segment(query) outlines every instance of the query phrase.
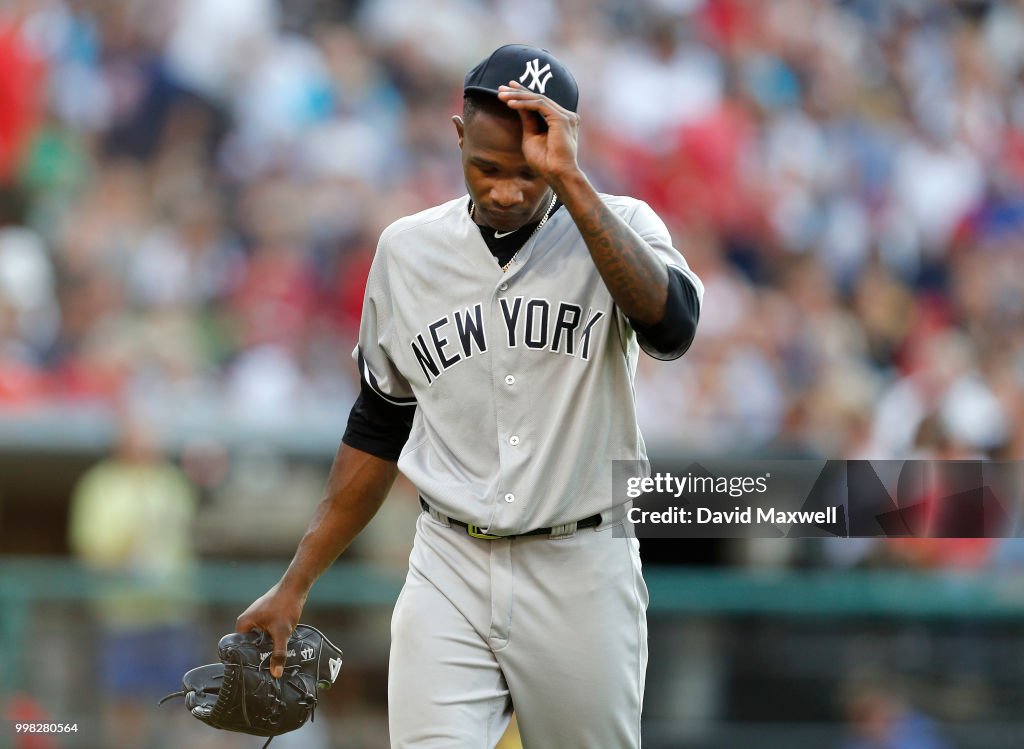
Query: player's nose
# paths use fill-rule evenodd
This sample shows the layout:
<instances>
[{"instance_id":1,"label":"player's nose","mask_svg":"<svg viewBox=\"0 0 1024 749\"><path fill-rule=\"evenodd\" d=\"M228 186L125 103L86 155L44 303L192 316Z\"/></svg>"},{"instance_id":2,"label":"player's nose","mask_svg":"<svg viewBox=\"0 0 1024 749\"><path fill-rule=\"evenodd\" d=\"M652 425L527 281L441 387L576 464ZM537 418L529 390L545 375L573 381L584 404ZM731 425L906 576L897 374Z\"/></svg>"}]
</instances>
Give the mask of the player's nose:
<instances>
[{"instance_id":1,"label":"player's nose","mask_svg":"<svg viewBox=\"0 0 1024 749\"><path fill-rule=\"evenodd\" d=\"M522 190L517 187L513 181L496 183L492 186L490 196L492 204L496 207L503 210L509 210L517 207L522 203L524 198Z\"/></svg>"}]
</instances>

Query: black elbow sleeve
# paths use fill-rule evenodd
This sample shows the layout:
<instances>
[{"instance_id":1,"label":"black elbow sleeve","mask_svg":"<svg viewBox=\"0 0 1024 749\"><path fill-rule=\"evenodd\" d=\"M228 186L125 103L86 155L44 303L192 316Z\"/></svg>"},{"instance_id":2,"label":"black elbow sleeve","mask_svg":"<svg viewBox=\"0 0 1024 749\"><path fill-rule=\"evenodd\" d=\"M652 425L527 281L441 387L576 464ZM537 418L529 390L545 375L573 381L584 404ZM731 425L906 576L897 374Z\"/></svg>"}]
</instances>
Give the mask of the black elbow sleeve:
<instances>
[{"instance_id":1,"label":"black elbow sleeve","mask_svg":"<svg viewBox=\"0 0 1024 749\"><path fill-rule=\"evenodd\" d=\"M385 460L397 461L411 431L416 408L415 404L407 405L397 405L386 400L376 393L364 380L361 386L361 391L350 413L346 430L342 439L345 444Z\"/></svg>"},{"instance_id":2,"label":"black elbow sleeve","mask_svg":"<svg viewBox=\"0 0 1024 749\"><path fill-rule=\"evenodd\" d=\"M664 315L661 321L652 325L644 325L632 322L642 349L651 356L661 360L672 360L680 357L688 350L695 336L700 310L700 302L697 290L681 270L674 267L669 267L668 293Z\"/></svg>"}]
</instances>

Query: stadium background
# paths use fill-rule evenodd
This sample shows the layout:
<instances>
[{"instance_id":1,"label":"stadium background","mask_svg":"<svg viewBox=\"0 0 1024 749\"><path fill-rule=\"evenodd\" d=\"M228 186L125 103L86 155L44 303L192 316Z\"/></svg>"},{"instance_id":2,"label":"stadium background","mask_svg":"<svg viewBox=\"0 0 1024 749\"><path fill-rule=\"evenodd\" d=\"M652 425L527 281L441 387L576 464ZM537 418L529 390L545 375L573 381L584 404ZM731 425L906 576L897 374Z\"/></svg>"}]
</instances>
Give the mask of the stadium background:
<instances>
[{"instance_id":1,"label":"stadium background","mask_svg":"<svg viewBox=\"0 0 1024 749\"><path fill-rule=\"evenodd\" d=\"M179 664L212 661L214 641L282 569L317 500L358 384L351 360L364 279L379 231L398 216L447 199L463 190L453 126L463 72L501 42L522 41L552 48L575 72L581 85L582 161L599 189L643 197L657 209L707 288L698 339L687 356L671 365L642 360L637 387L643 431L654 456L1022 459L1024 434L1024 3L928 0L433 0L429 2L292 0L6 0L0 3L0 718L77 722L79 733L26 740L0 721L0 747L248 747L256 739L221 735L150 698L175 689ZM1016 747L1024 733L1024 552L1014 541L774 541L645 543L644 554L652 589L651 652L644 734L647 747ZM345 648L348 664L313 725L275 747L383 747L387 620L418 509L411 487L400 483L378 519L318 588L305 614Z\"/></svg>"}]
</instances>

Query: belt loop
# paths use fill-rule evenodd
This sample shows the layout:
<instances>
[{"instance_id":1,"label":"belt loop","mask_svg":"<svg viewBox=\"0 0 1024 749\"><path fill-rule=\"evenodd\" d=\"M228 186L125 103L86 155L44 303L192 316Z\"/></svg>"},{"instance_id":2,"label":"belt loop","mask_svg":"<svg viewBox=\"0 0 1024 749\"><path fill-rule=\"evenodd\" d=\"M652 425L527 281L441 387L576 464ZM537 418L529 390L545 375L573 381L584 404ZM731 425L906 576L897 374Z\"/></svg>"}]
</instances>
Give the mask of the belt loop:
<instances>
[{"instance_id":1,"label":"belt loop","mask_svg":"<svg viewBox=\"0 0 1024 749\"><path fill-rule=\"evenodd\" d=\"M439 511L433 508L429 508L428 511L432 518L443 525L449 527L451 526L451 522L449 517L443 514Z\"/></svg>"},{"instance_id":2,"label":"belt loop","mask_svg":"<svg viewBox=\"0 0 1024 749\"><path fill-rule=\"evenodd\" d=\"M435 520L444 526L451 527L451 523L450 518L426 503L422 496L420 498L420 503L423 509Z\"/></svg>"},{"instance_id":3,"label":"belt loop","mask_svg":"<svg viewBox=\"0 0 1024 749\"><path fill-rule=\"evenodd\" d=\"M572 537L576 533L578 522L572 522L565 524L551 527L550 539L554 540Z\"/></svg>"}]
</instances>

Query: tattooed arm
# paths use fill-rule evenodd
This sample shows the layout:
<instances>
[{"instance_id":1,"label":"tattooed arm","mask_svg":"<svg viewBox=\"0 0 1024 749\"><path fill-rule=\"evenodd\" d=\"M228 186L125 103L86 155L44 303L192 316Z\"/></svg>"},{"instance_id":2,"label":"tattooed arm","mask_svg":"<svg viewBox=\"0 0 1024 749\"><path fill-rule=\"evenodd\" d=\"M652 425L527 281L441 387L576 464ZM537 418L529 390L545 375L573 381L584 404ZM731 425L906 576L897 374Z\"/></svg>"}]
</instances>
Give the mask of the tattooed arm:
<instances>
[{"instance_id":1,"label":"tattooed arm","mask_svg":"<svg viewBox=\"0 0 1024 749\"><path fill-rule=\"evenodd\" d=\"M599 272L619 309L633 321L650 325L656 324L663 318L668 294L669 279L667 267L650 246L620 217L607 207L581 171L553 183L553 188L577 225Z\"/></svg>"}]
</instances>

